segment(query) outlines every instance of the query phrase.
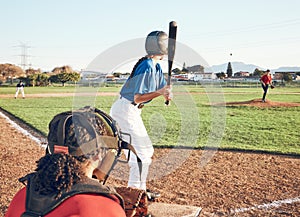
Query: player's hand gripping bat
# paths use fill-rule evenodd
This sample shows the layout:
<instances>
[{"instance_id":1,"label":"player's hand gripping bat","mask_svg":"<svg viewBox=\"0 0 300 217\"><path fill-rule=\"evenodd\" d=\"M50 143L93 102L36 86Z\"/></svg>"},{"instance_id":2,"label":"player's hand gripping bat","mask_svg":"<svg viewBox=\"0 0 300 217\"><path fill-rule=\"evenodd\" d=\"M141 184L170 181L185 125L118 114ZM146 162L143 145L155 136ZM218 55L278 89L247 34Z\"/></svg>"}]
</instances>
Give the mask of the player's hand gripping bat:
<instances>
[{"instance_id":1,"label":"player's hand gripping bat","mask_svg":"<svg viewBox=\"0 0 300 217\"><path fill-rule=\"evenodd\" d=\"M175 53L176 41L177 28L177 24L175 21L171 21L169 24L169 31L168 48L168 72L167 85L169 85L170 87L171 81L171 75L173 62ZM166 100L165 103L165 105L169 105L169 100Z\"/></svg>"}]
</instances>

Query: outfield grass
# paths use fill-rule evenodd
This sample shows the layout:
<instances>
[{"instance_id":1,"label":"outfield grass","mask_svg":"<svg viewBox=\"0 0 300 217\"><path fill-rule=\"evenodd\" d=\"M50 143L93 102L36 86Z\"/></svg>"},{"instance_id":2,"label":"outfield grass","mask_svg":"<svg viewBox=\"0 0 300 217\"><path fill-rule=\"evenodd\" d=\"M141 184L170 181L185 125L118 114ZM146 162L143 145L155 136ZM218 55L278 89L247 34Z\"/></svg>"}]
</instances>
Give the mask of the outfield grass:
<instances>
[{"instance_id":1,"label":"outfield grass","mask_svg":"<svg viewBox=\"0 0 300 217\"><path fill-rule=\"evenodd\" d=\"M64 86L66 87L60 86L49 86L47 87L25 87L25 94L34 94L53 93L72 93L76 92L78 88L77 88L73 86ZM0 94L5 94L14 96L16 89L15 87L0 87ZM101 91L104 92L114 92L121 87L119 86L121 85L114 85L116 86L101 87ZM100 88L96 87L87 87L83 88L80 88L80 91L85 92L98 92L96 91Z\"/></svg>"},{"instance_id":2,"label":"outfield grass","mask_svg":"<svg viewBox=\"0 0 300 217\"><path fill-rule=\"evenodd\" d=\"M241 106L230 107L218 106L210 106L210 102L218 102L223 100L229 102L245 101L260 98L262 93L261 88L213 88L197 86L188 86L182 87L178 86L174 88L174 100L169 107L164 107L164 102L162 98L158 98L144 107L142 115L150 136L155 146L186 146L201 147L210 146L233 149L239 149L265 151L284 153L300 154L300 138L299 133L300 119L299 115L300 107L261 108ZM116 98L115 96L79 97L48 97L19 99L7 98L0 99L0 105L3 109L7 110L44 133L47 134L48 130L48 125L53 116L58 113L86 105L91 105L108 112L112 104ZM26 94L35 93L64 93L77 91L88 92L115 92L119 91L120 87L93 88L83 88L79 90L73 87L37 88L26 88ZM267 98L272 101L289 102L300 102L300 88L276 88L267 95ZM13 94L15 88L0 88L0 94Z\"/></svg>"}]
</instances>

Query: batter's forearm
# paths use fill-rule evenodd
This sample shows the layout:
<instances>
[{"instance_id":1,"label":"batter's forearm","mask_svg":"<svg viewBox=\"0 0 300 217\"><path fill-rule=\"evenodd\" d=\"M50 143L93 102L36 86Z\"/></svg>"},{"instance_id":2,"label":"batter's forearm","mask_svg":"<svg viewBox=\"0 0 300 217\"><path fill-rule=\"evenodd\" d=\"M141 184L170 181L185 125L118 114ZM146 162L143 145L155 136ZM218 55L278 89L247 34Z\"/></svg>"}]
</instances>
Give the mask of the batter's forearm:
<instances>
[{"instance_id":1,"label":"batter's forearm","mask_svg":"<svg viewBox=\"0 0 300 217\"><path fill-rule=\"evenodd\" d=\"M140 94L136 94L134 97L134 102L137 103L141 103L146 102L155 98L161 95L163 95L159 92L150 92L152 93Z\"/></svg>"}]
</instances>

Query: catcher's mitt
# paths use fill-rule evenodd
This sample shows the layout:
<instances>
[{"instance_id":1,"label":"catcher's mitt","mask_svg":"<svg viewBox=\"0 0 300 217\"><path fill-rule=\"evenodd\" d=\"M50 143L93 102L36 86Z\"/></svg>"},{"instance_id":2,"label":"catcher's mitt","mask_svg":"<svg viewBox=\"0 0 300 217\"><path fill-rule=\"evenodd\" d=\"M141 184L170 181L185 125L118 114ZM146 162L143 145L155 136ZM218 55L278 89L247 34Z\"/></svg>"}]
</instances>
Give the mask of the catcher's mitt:
<instances>
[{"instance_id":1,"label":"catcher's mitt","mask_svg":"<svg viewBox=\"0 0 300 217\"><path fill-rule=\"evenodd\" d=\"M276 87L273 85L271 85L271 89L274 89Z\"/></svg>"},{"instance_id":2,"label":"catcher's mitt","mask_svg":"<svg viewBox=\"0 0 300 217\"><path fill-rule=\"evenodd\" d=\"M148 201L146 191L140 189L128 187L117 187L115 188L118 194L123 198L125 206L126 217L144 217L148 216Z\"/></svg>"}]
</instances>

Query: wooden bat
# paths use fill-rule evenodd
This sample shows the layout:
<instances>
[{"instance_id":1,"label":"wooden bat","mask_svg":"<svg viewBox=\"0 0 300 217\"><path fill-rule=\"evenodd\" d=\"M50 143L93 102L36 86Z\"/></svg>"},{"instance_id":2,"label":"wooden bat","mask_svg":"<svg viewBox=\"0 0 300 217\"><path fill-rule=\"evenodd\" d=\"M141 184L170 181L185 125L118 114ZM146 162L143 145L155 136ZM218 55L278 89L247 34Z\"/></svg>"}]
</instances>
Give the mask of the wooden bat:
<instances>
[{"instance_id":1,"label":"wooden bat","mask_svg":"<svg viewBox=\"0 0 300 217\"><path fill-rule=\"evenodd\" d=\"M171 21L169 24L169 31L168 48L168 72L167 85L170 85L171 83L171 76L172 68L175 52L176 42L177 28L177 24L175 21ZM165 103L165 105L169 105L169 100L166 100Z\"/></svg>"}]
</instances>

